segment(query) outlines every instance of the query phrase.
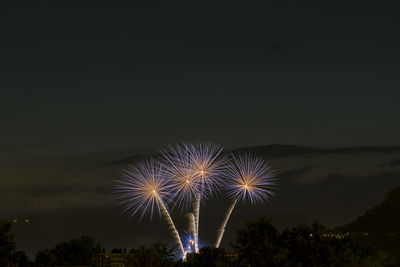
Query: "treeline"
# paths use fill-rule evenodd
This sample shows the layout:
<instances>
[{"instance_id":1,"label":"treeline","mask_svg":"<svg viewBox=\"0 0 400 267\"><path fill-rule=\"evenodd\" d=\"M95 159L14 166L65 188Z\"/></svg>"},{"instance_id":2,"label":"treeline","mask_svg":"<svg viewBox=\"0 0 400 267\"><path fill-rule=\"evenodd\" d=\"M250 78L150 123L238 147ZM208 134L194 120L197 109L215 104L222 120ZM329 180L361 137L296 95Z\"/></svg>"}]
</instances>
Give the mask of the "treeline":
<instances>
[{"instance_id":1,"label":"treeline","mask_svg":"<svg viewBox=\"0 0 400 267\"><path fill-rule=\"evenodd\" d=\"M69 241L58 243L53 249L49 249L41 250L37 253L35 262L37 267L60 266L90 266L92 263L92 259L96 254L101 252L101 244L92 237L81 236L83 237L70 239Z\"/></svg>"},{"instance_id":2,"label":"treeline","mask_svg":"<svg viewBox=\"0 0 400 267\"><path fill-rule=\"evenodd\" d=\"M14 266L18 267L23 266L34 266L34 263L28 260L28 258L25 253L26 252L20 251L16 251L16 245L14 241L14 235L11 234L12 222L8 221L0 220L0 266Z\"/></svg>"},{"instance_id":3,"label":"treeline","mask_svg":"<svg viewBox=\"0 0 400 267\"><path fill-rule=\"evenodd\" d=\"M394 257L388 253L352 239L351 235L347 236L338 236L333 234L323 225L315 223L310 226L300 226L286 229L280 233L269 220L263 218L256 221L247 223L245 227L238 231L236 239L232 246L232 250L228 253L222 249L218 249L206 247L202 248L198 254L189 254L184 262L176 258L173 248L160 244L135 248L128 251L123 249L113 249L112 253L127 254L123 259L124 266L168 266L204 266L208 267L241 266L299 266L303 267L310 266L314 267L323 266L399 266ZM11 232L11 223L2 221L0 225L0 266L11 266L15 267L30 266L40 267L65 266L99 266L99 253L105 252L94 238L88 237L82 237L59 243L53 248L39 251L36 256L35 262L29 261L23 252L15 252L16 247Z\"/></svg>"},{"instance_id":4,"label":"treeline","mask_svg":"<svg viewBox=\"0 0 400 267\"><path fill-rule=\"evenodd\" d=\"M70 239L69 241L59 243L52 249L47 249L41 250L36 254L35 261L29 260L24 251L16 251L16 245L14 240L14 236L11 232L12 225L11 221L0 220L0 267L41 267L64 266L78 266L91 265L93 256L101 251L101 244L91 237L84 237Z\"/></svg>"}]
</instances>

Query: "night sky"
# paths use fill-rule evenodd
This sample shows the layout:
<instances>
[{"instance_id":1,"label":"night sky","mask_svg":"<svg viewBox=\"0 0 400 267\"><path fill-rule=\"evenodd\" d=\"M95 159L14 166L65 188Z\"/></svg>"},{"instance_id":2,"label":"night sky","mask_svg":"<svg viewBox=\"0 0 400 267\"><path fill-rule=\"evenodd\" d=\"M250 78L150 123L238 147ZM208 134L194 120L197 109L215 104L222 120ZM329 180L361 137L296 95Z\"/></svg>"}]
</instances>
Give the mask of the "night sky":
<instances>
[{"instance_id":1,"label":"night sky","mask_svg":"<svg viewBox=\"0 0 400 267\"><path fill-rule=\"evenodd\" d=\"M124 164L118 162L123 158L145 153L156 153L158 147L181 141L211 140L232 149L277 144L288 144L327 148L368 146L383 147L400 145L399 103L400 89L400 4L394 1L289 1L252 2L234 1L188 1L136 3L132 1L8 1L0 4L0 218L32 218L31 225L16 225L18 245L33 257L37 250L81 234L93 234L108 248L137 245L157 241L168 242L170 238L162 221L156 218L152 223L156 230L150 229L147 223L128 218L110 199L111 184ZM331 227L349 222L382 199L386 192L398 184L399 165L390 165L400 158L399 149L393 152L326 153L322 155L290 155L285 158L271 156L271 162L281 173L282 190L271 204L252 209L253 217L275 215L284 226L294 217L305 222L318 218ZM335 196L331 186L338 185L361 189ZM209 224L214 225L211 219L218 215L217 207L224 201L217 201L218 205L209 205ZM339 210L327 212L325 208L312 203L318 202L335 207L340 197ZM233 224L240 228L242 222L233 216Z\"/></svg>"}]
</instances>

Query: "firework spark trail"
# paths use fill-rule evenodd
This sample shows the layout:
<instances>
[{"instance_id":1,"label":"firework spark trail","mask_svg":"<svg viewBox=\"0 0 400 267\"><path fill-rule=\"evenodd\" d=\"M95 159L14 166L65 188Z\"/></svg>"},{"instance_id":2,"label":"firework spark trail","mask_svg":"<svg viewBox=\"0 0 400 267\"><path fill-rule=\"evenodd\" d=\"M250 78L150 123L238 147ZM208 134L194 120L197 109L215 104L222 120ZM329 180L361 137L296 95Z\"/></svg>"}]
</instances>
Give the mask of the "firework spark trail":
<instances>
[{"instance_id":1,"label":"firework spark trail","mask_svg":"<svg viewBox=\"0 0 400 267\"><path fill-rule=\"evenodd\" d=\"M194 209L194 214L195 224L194 222L195 227L194 231L195 247L195 252L198 253L199 251L198 245L199 221L200 203L201 199L201 195L200 193L196 195Z\"/></svg>"},{"instance_id":2,"label":"firework spark trail","mask_svg":"<svg viewBox=\"0 0 400 267\"><path fill-rule=\"evenodd\" d=\"M191 212L192 213L188 213L187 216L189 223L189 233L193 235L194 237L195 231L195 218L193 213Z\"/></svg>"},{"instance_id":3,"label":"firework spark trail","mask_svg":"<svg viewBox=\"0 0 400 267\"><path fill-rule=\"evenodd\" d=\"M217 241L215 246L219 247L221 241L224 233L226 225L233 210L237 202L242 201L249 201L253 204L261 203L268 200L274 194L273 190L277 185L274 172L268 164L260 157L253 156L249 153L241 153L236 155L232 155L233 161L229 166L227 175L228 182L225 186L228 194L234 201L230 207L218 233Z\"/></svg>"},{"instance_id":4,"label":"firework spark trail","mask_svg":"<svg viewBox=\"0 0 400 267\"><path fill-rule=\"evenodd\" d=\"M225 231L225 228L229 219L236 204L238 200L239 199L235 199L232 203L226 215L224 220L218 233L219 233L217 239L215 247L218 248L222 239L223 235Z\"/></svg>"},{"instance_id":5,"label":"firework spark trail","mask_svg":"<svg viewBox=\"0 0 400 267\"><path fill-rule=\"evenodd\" d=\"M188 220L188 231L181 240L182 240L182 243L185 249L185 254L194 252L195 240L194 236L195 234L195 218L193 213L191 212L187 214L186 215L186 216Z\"/></svg>"},{"instance_id":6,"label":"firework spark trail","mask_svg":"<svg viewBox=\"0 0 400 267\"><path fill-rule=\"evenodd\" d=\"M164 216L166 220L169 225L170 229L171 230L180 249L182 254L183 259L185 259L186 255L181 239L173 221L165 205L159 196L157 196L157 199L159 204L161 208L162 213Z\"/></svg>"}]
</instances>

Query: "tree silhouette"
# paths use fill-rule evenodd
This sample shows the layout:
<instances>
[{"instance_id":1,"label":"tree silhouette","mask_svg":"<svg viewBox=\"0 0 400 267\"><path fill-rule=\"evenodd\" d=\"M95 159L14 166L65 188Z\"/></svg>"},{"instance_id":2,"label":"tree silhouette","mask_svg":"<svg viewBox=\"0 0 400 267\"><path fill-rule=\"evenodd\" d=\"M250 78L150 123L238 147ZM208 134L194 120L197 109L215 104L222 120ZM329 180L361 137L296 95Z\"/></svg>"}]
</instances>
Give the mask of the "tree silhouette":
<instances>
[{"instance_id":1,"label":"tree silhouette","mask_svg":"<svg viewBox=\"0 0 400 267\"><path fill-rule=\"evenodd\" d=\"M90 237L82 236L83 237L70 239L69 241L58 243L54 248L50 250L49 249L38 251L36 258L36 263L40 266L45 266L62 265L66 266L91 265L92 259L96 254L101 252L101 245L94 238Z\"/></svg>"},{"instance_id":2,"label":"tree silhouette","mask_svg":"<svg viewBox=\"0 0 400 267\"><path fill-rule=\"evenodd\" d=\"M190 267L188 266L205 267L217 267L232 266L233 262L226 256L224 250L221 248L215 248L205 247L201 249L200 249L199 253L193 253L188 255L187 258L186 262L181 263L180 265Z\"/></svg>"},{"instance_id":3,"label":"tree silhouette","mask_svg":"<svg viewBox=\"0 0 400 267\"><path fill-rule=\"evenodd\" d=\"M275 227L271 224L271 219L262 218L256 222L249 222L246 224L246 228L239 230L237 236L236 243L233 247L238 254L238 265L263 266L277 266L282 261L282 257L286 258L287 251L280 248L279 243L279 233Z\"/></svg>"},{"instance_id":4,"label":"tree silhouette","mask_svg":"<svg viewBox=\"0 0 400 267\"><path fill-rule=\"evenodd\" d=\"M40 250L36 255L36 261L35 259L36 265L38 267L45 267L54 266L56 263L56 258L52 250L48 249L43 249L45 250Z\"/></svg>"},{"instance_id":5,"label":"tree silhouette","mask_svg":"<svg viewBox=\"0 0 400 267\"><path fill-rule=\"evenodd\" d=\"M141 266L145 267L172 266L174 265L174 258L172 249L165 245L158 243L148 246L141 246L132 250L128 253L130 254L126 261L125 266Z\"/></svg>"},{"instance_id":6,"label":"tree silhouette","mask_svg":"<svg viewBox=\"0 0 400 267\"><path fill-rule=\"evenodd\" d=\"M6 266L11 262L13 253L15 249L15 243L13 239L15 235L11 234L12 222L3 220L0 220L0 266Z\"/></svg>"},{"instance_id":7,"label":"tree silhouette","mask_svg":"<svg viewBox=\"0 0 400 267\"><path fill-rule=\"evenodd\" d=\"M304 267L341 266L395 266L395 262L393 257L386 253L367 246L362 246L347 237L340 237L331 234L326 227L316 222L311 225L311 227L304 225L286 229L280 234L269 220L263 218L255 222L251 222L247 224L246 228L238 231L238 236L234 247L238 255L238 259L235 263L239 266L300 266Z\"/></svg>"}]
</instances>

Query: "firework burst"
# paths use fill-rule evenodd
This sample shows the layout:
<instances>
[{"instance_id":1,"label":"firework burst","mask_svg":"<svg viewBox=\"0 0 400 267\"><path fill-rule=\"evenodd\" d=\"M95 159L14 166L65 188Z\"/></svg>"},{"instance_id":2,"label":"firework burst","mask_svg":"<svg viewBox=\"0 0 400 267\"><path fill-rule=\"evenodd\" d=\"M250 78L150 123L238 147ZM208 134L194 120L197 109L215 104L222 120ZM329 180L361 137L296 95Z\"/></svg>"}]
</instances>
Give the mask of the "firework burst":
<instances>
[{"instance_id":1,"label":"firework burst","mask_svg":"<svg viewBox=\"0 0 400 267\"><path fill-rule=\"evenodd\" d=\"M171 146L165 150L161 150L163 160L167 163L167 167L166 171L169 179L174 198L174 206L181 206L182 211L192 205L193 200L194 196L200 192L200 184L194 171L192 167L189 159L188 152L185 145L177 145L175 146Z\"/></svg>"},{"instance_id":2,"label":"firework burst","mask_svg":"<svg viewBox=\"0 0 400 267\"><path fill-rule=\"evenodd\" d=\"M158 203L160 199L164 203L170 202L172 197L171 190L171 186L165 178L165 170L164 166L161 162L151 159L142 159L130 165L122 171L121 177L116 182L114 189L114 197L118 202L121 205L125 206L124 212L128 212L132 216L140 212L140 219L142 219L145 214L149 214L151 219L154 213L157 213L161 215L160 205Z\"/></svg>"},{"instance_id":3,"label":"firework burst","mask_svg":"<svg viewBox=\"0 0 400 267\"><path fill-rule=\"evenodd\" d=\"M117 182L115 186L114 196L119 203L120 204L125 206L125 212L130 212L132 216L140 212L140 219L147 213L152 218L153 213L156 211L165 218L176 241L180 248L183 257L185 257L185 252L178 232L168 210L166 205L171 199L171 186L168 179L166 179L165 165L160 162L153 159L141 160L130 166L122 172L122 176Z\"/></svg>"},{"instance_id":4,"label":"firework burst","mask_svg":"<svg viewBox=\"0 0 400 267\"><path fill-rule=\"evenodd\" d=\"M233 155L233 163L229 165L227 176L228 174L227 184L225 185L228 196L239 201L249 201L253 204L261 203L270 199L274 194L274 190L277 185L275 177L275 173L267 163L261 157L254 156L249 153L243 153L241 154Z\"/></svg>"},{"instance_id":5,"label":"firework burst","mask_svg":"<svg viewBox=\"0 0 400 267\"><path fill-rule=\"evenodd\" d=\"M201 187L201 191L203 195L210 195L218 191L223 182L222 177L222 173L226 170L226 166L227 158L223 151L223 147L221 145L217 145L210 142L200 142L195 144L185 144L184 146L187 154L189 166Z\"/></svg>"},{"instance_id":6,"label":"firework burst","mask_svg":"<svg viewBox=\"0 0 400 267\"><path fill-rule=\"evenodd\" d=\"M233 201L229 208L224 220L220 228L215 246L219 247L221 241L228 221L236 204L241 201L250 201L251 204L258 204L268 200L274 195L274 190L277 185L274 172L271 168L261 157L253 156L249 153L241 153L236 155L232 155L232 162L229 166L227 174L227 182L225 186L228 195Z\"/></svg>"}]
</instances>

